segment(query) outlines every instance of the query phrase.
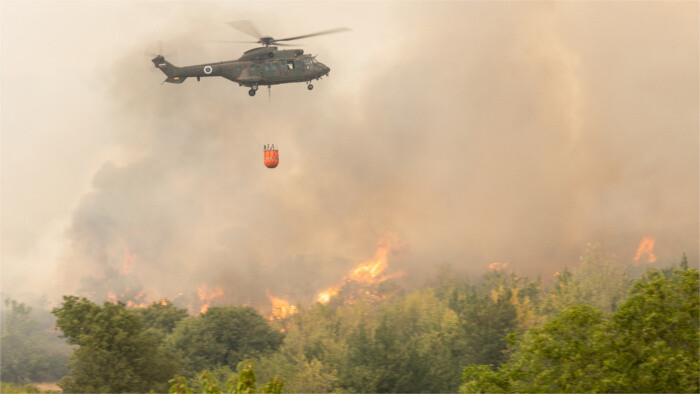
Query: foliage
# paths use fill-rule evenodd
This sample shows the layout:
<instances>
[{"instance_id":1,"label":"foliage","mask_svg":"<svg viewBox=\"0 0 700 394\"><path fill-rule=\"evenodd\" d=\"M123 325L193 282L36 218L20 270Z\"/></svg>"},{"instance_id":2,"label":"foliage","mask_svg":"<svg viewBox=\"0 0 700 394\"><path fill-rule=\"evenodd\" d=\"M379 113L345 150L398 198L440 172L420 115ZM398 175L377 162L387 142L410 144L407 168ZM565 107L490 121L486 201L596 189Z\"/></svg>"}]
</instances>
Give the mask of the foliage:
<instances>
[{"instance_id":1,"label":"foliage","mask_svg":"<svg viewBox=\"0 0 700 394\"><path fill-rule=\"evenodd\" d=\"M177 366L172 355L161 349L159 335L143 329L139 316L134 312L126 309L122 302L116 304L105 302L101 307L86 299L73 296L64 296L62 305L51 312L58 318L56 323L70 343L79 346L71 357L69 365L71 377L61 381L61 387L68 392L145 392L153 389L163 391L169 378L176 372Z\"/></svg>"},{"instance_id":2,"label":"foliage","mask_svg":"<svg viewBox=\"0 0 700 394\"><path fill-rule=\"evenodd\" d=\"M0 346L2 353L0 360L0 378L5 382L23 384L33 381L55 381L68 373L66 366L71 348L57 338L52 337L49 327L39 325L34 318L35 312L27 305L8 298L1 313Z\"/></svg>"},{"instance_id":3,"label":"foliage","mask_svg":"<svg viewBox=\"0 0 700 394\"><path fill-rule=\"evenodd\" d=\"M260 390L262 393L279 394L283 393L283 389L285 384L285 379L280 380L279 376L275 376L272 381L266 383L264 387Z\"/></svg>"},{"instance_id":4,"label":"foliage","mask_svg":"<svg viewBox=\"0 0 700 394\"><path fill-rule=\"evenodd\" d=\"M167 383L171 384L168 392L172 394L172 393L181 394L185 394L194 393L193 389L189 387L189 383L185 377L178 375L174 375L176 376Z\"/></svg>"},{"instance_id":5,"label":"foliage","mask_svg":"<svg viewBox=\"0 0 700 394\"><path fill-rule=\"evenodd\" d=\"M211 372L207 371L202 371L199 376L199 383L200 391L205 394L221 394L221 389L218 384L217 380L212 376Z\"/></svg>"},{"instance_id":6,"label":"foliage","mask_svg":"<svg viewBox=\"0 0 700 394\"><path fill-rule=\"evenodd\" d=\"M303 392L525 392L698 392L699 310L697 269L690 269L685 255L678 270L648 271L641 279L631 282L632 271L616 265L614 258L591 246L575 271L564 271L549 283L495 270L472 282L444 269L440 280L407 293L389 282L381 293L352 291L327 305L316 304L272 324L250 307L213 307L196 317L187 317L186 312L167 301L154 303L144 310L127 310L122 303L98 305L76 297L64 297L63 304L53 312L67 341L77 347L70 363L71 374L59 382L66 391L115 392L165 391L169 387L171 393L247 393ZM12 332L38 332L25 305L10 302L7 314L3 314L3 375L5 370L5 335Z\"/></svg>"},{"instance_id":7,"label":"foliage","mask_svg":"<svg viewBox=\"0 0 700 394\"><path fill-rule=\"evenodd\" d=\"M612 318L606 333L607 355L604 366L610 375L603 383L602 389L609 391L644 392L699 392L699 367L698 361L700 348L698 313L700 309L698 291L698 271L694 269L677 270L664 274L655 270L649 272L632 286L630 297L621 305L620 309Z\"/></svg>"},{"instance_id":8,"label":"foliage","mask_svg":"<svg viewBox=\"0 0 700 394\"><path fill-rule=\"evenodd\" d=\"M256 378L254 369L251 360L246 360L239 363L237 368L239 372L237 383L235 385L234 393L254 393L256 390Z\"/></svg>"},{"instance_id":9,"label":"foliage","mask_svg":"<svg viewBox=\"0 0 700 394\"><path fill-rule=\"evenodd\" d=\"M187 378L177 375L168 382L172 384L168 392L181 394L192 393L199 391L203 394L220 394L222 391L217 379L211 371L203 370L198 374L198 380L199 390L190 388ZM238 364L238 376L232 374L225 386L225 393L255 393L256 384L256 378L254 368L254 360L246 360ZM262 393L282 393L285 381L276 376L273 381L268 382L261 390Z\"/></svg>"},{"instance_id":10,"label":"foliage","mask_svg":"<svg viewBox=\"0 0 700 394\"><path fill-rule=\"evenodd\" d=\"M477 285L464 284L452 287L450 291L443 290L449 306L457 313L459 319L457 340L454 350L461 364L485 364L497 366L507 360L507 343L505 339L508 334L515 331L523 331L537 324L540 318L536 311L536 304L539 300L541 291L539 281L532 282L526 278L498 271L489 272Z\"/></svg>"},{"instance_id":11,"label":"foliage","mask_svg":"<svg viewBox=\"0 0 700 394\"><path fill-rule=\"evenodd\" d=\"M41 390L36 387L36 386L29 384L22 386L15 385L10 383L0 382L0 393L41 393Z\"/></svg>"},{"instance_id":12,"label":"foliage","mask_svg":"<svg viewBox=\"0 0 700 394\"><path fill-rule=\"evenodd\" d=\"M612 255L603 253L599 245L590 244L581 258L581 263L577 270L573 272L565 270L556 275L554 284L543 302L542 310L545 315L551 315L569 306L581 304L587 304L595 307L606 313L611 313L615 311L620 303L625 297L631 281L628 269L621 267Z\"/></svg>"},{"instance_id":13,"label":"foliage","mask_svg":"<svg viewBox=\"0 0 700 394\"><path fill-rule=\"evenodd\" d=\"M165 299L165 300L153 302L147 308L135 309L136 313L140 316L144 328L150 328L158 330L164 335L171 333L178 322L188 317L186 308L179 308L173 305L169 300Z\"/></svg>"},{"instance_id":14,"label":"foliage","mask_svg":"<svg viewBox=\"0 0 700 394\"><path fill-rule=\"evenodd\" d=\"M234 365L247 358L260 356L276 350L281 345L284 335L279 332L273 331L262 316L254 308L230 306L226 307L212 307L199 317L188 318L179 322L173 331L166 339L168 347L180 356L184 363L182 372L187 376L192 377L202 370L211 370L219 366Z\"/></svg>"},{"instance_id":15,"label":"foliage","mask_svg":"<svg viewBox=\"0 0 700 394\"><path fill-rule=\"evenodd\" d=\"M606 319L603 312L589 305L570 306L552 317L544 326L532 329L515 342L515 350L510 360L495 370L486 365L466 367L463 374L464 383L459 390L463 392L581 392L585 391L608 392L698 392L698 350L700 346L698 335L698 271L693 269L664 272L653 270L634 283L627 298L610 318Z\"/></svg>"},{"instance_id":16,"label":"foliage","mask_svg":"<svg viewBox=\"0 0 700 394\"><path fill-rule=\"evenodd\" d=\"M459 376L453 367L453 356L452 349L456 338L457 318L456 314L437 298L432 290L423 290L414 292L394 302L385 304L381 310L374 327L359 326L357 331L348 337L348 356L340 369L339 378L343 387L364 391L381 392L434 392L453 391L459 380Z\"/></svg>"}]
</instances>

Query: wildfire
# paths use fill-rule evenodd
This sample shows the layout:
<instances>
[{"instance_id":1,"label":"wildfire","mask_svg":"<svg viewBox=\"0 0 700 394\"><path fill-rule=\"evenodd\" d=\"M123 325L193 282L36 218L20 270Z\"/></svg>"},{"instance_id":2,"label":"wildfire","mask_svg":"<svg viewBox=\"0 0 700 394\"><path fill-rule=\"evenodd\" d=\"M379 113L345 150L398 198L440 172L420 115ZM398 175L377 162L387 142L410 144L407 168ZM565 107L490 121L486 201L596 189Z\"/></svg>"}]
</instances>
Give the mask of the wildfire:
<instances>
[{"instance_id":1,"label":"wildfire","mask_svg":"<svg viewBox=\"0 0 700 394\"><path fill-rule=\"evenodd\" d=\"M125 304L127 308L132 308L130 309L139 308L148 308L148 303L146 299L147 293L145 290L139 293L135 296L134 296L132 300L126 300ZM108 300L113 303L117 303L119 300L123 300L127 298L123 293L118 296L109 290L108 295Z\"/></svg>"},{"instance_id":2,"label":"wildfire","mask_svg":"<svg viewBox=\"0 0 700 394\"><path fill-rule=\"evenodd\" d=\"M504 263L498 262L494 262L489 265L489 269L493 271L502 271L506 269L508 265L508 262L502 262Z\"/></svg>"},{"instance_id":3,"label":"wildfire","mask_svg":"<svg viewBox=\"0 0 700 394\"><path fill-rule=\"evenodd\" d=\"M295 305L290 305L289 301L284 298L281 298L273 296L268 293L268 297L272 305L272 315L270 316L270 320L278 319L282 319L297 313L298 309Z\"/></svg>"},{"instance_id":4,"label":"wildfire","mask_svg":"<svg viewBox=\"0 0 700 394\"><path fill-rule=\"evenodd\" d=\"M206 284L203 284L198 287L197 292L200 300L203 304L200 309L200 313L205 313L211 305L213 300L224 295L224 291L217 286L214 290L210 290Z\"/></svg>"},{"instance_id":5,"label":"wildfire","mask_svg":"<svg viewBox=\"0 0 700 394\"><path fill-rule=\"evenodd\" d=\"M645 255L646 255L649 263L654 263L656 260L655 254L654 256L653 251L655 240L650 237L644 237L639 246L637 250L636 255L634 259L635 263L639 263L640 259Z\"/></svg>"},{"instance_id":6,"label":"wildfire","mask_svg":"<svg viewBox=\"0 0 700 394\"><path fill-rule=\"evenodd\" d=\"M392 275L380 277L381 273L388 267L387 257L392 248L392 244L391 240L387 238L383 238L378 242L377 249L373 257L354 268L350 272L343 280L341 284L330 287L324 291L320 292L317 296L317 302L324 304L328 304L332 298L338 294L342 286L350 282L354 282L367 285L380 283L392 277L403 274L402 272L398 272Z\"/></svg>"},{"instance_id":7,"label":"wildfire","mask_svg":"<svg viewBox=\"0 0 700 394\"><path fill-rule=\"evenodd\" d=\"M337 295L338 294L341 287L341 285L335 285L337 286L333 286L326 290L318 294L317 299L317 301L325 305L329 303L331 298Z\"/></svg>"}]
</instances>

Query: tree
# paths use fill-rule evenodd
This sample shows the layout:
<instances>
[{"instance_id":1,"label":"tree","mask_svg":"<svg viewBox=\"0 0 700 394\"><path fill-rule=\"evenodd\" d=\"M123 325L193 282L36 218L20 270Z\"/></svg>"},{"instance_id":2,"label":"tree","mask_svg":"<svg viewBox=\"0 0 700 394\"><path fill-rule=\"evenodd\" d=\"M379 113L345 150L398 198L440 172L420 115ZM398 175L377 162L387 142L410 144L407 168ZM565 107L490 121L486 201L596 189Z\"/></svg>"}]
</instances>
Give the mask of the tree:
<instances>
[{"instance_id":1,"label":"tree","mask_svg":"<svg viewBox=\"0 0 700 394\"><path fill-rule=\"evenodd\" d=\"M136 313L140 316L142 323L145 328L152 328L160 331L165 335L171 333L178 322L188 317L187 310L184 308L179 308L172 304L173 303L166 299L161 301L156 301L150 304L147 308L137 309Z\"/></svg>"},{"instance_id":2,"label":"tree","mask_svg":"<svg viewBox=\"0 0 700 394\"><path fill-rule=\"evenodd\" d=\"M371 329L361 325L357 332L348 338L348 355L343 366L339 369L341 382L344 388L362 391L379 392L450 392L455 390L459 383L459 372L454 368L455 360L452 353L457 327L457 315L436 297L431 289L413 292L404 298L399 298L383 305L375 326Z\"/></svg>"},{"instance_id":3,"label":"tree","mask_svg":"<svg viewBox=\"0 0 700 394\"><path fill-rule=\"evenodd\" d=\"M57 324L70 344L79 346L71 357L69 365L71 376L59 383L64 390L70 392L146 392L150 390L165 391L168 380L178 370L173 355L163 350L160 346L159 335L144 329L139 316L134 312L126 309L124 304L120 302L116 304L105 302L102 307L86 299L73 296L64 296L60 307L53 309L52 313L57 317Z\"/></svg>"},{"instance_id":4,"label":"tree","mask_svg":"<svg viewBox=\"0 0 700 394\"><path fill-rule=\"evenodd\" d=\"M33 381L57 380L68 373L66 365L71 348L58 339L52 340L49 334L43 331L46 327L40 327L32 316L33 310L27 305L8 298L2 311L0 335L0 346L2 353L0 360L0 377L1 381L23 384Z\"/></svg>"},{"instance_id":5,"label":"tree","mask_svg":"<svg viewBox=\"0 0 700 394\"><path fill-rule=\"evenodd\" d=\"M473 366L466 368L463 374L464 383L459 390L463 392L485 391L518 392L698 392L698 355L700 347L698 314L699 308L698 270L692 269L661 272L652 270L633 284L628 298L621 303L618 310L607 320L603 312L589 305L577 305L563 309L540 328L533 328L517 340L513 339L514 351L510 360L495 370L488 366Z\"/></svg>"},{"instance_id":6,"label":"tree","mask_svg":"<svg viewBox=\"0 0 700 394\"><path fill-rule=\"evenodd\" d=\"M218 366L230 366L235 365L247 358L254 358L278 349L282 342L284 335L271 329L262 316L255 309L248 307L244 307L226 306L228 307L212 307L199 317L188 318L179 322L171 334L166 338L168 348L178 354L183 361L183 371L185 376L193 377L200 371L214 369Z\"/></svg>"},{"instance_id":7,"label":"tree","mask_svg":"<svg viewBox=\"0 0 700 394\"><path fill-rule=\"evenodd\" d=\"M581 259L581 264L576 271L572 272L565 270L557 275L553 287L544 299L542 311L545 315L553 314L569 306L581 304L587 304L595 307L608 314L614 312L624 299L632 281L629 276L628 270L620 265L612 255L603 253L599 245L595 244L589 244Z\"/></svg>"},{"instance_id":8,"label":"tree","mask_svg":"<svg viewBox=\"0 0 700 394\"><path fill-rule=\"evenodd\" d=\"M698 271L694 269L685 269L663 273L652 269L640 280L634 284L627 299L612 318L605 338L608 351L604 365L610 376L602 383L601 389L605 391L648 392L699 392L699 366L698 362L700 349L699 328L699 284Z\"/></svg>"}]
</instances>

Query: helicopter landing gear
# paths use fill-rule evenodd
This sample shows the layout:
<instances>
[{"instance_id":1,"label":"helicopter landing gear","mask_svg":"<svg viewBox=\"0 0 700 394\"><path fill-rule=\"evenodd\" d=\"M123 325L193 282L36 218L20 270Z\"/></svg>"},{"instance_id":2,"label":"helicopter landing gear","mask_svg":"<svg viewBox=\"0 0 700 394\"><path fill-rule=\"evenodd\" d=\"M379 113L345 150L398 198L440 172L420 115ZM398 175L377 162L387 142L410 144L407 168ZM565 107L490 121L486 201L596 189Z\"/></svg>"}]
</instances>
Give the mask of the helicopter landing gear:
<instances>
[{"instance_id":1,"label":"helicopter landing gear","mask_svg":"<svg viewBox=\"0 0 700 394\"><path fill-rule=\"evenodd\" d=\"M256 90L251 88L248 93L250 94L248 95L252 96L250 97L255 96L256 92Z\"/></svg>"},{"instance_id":2,"label":"helicopter landing gear","mask_svg":"<svg viewBox=\"0 0 700 394\"><path fill-rule=\"evenodd\" d=\"M308 90L312 90L313 88L313 84L309 83L307 86L307 88Z\"/></svg>"},{"instance_id":3,"label":"helicopter landing gear","mask_svg":"<svg viewBox=\"0 0 700 394\"><path fill-rule=\"evenodd\" d=\"M252 90L257 91L258 89L258 85L253 85L251 88Z\"/></svg>"}]
</instances>

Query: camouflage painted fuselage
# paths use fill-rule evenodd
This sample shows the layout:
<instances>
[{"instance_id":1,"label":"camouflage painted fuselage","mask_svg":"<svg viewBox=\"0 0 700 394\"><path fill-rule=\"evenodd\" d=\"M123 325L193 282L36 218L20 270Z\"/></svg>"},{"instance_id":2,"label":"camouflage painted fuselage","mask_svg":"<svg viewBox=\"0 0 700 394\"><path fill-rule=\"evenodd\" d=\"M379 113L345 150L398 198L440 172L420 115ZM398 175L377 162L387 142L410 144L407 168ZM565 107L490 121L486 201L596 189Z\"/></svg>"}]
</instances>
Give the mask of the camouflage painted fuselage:
<instances>
[{"instance_id":1,"label":"camouflage painted fuselage","mask_svg":"<svg viewBox=\"0 0 700 394\"><path fill-rule=\"evenodd\" d=\"M252 87L298 82L307 82L329 74L330 68L317 61L311 55L304 55L302 49L280 50L276 47L262 47L248 50L237 60L212 63L181 67L177 67L168 62L160 55L151 60L155 66L163 71L168 78L164 82L181 83L189 77L196 77L198 80L203 77L223 77L244 86Z\"/></svg>"}]
</instances>

